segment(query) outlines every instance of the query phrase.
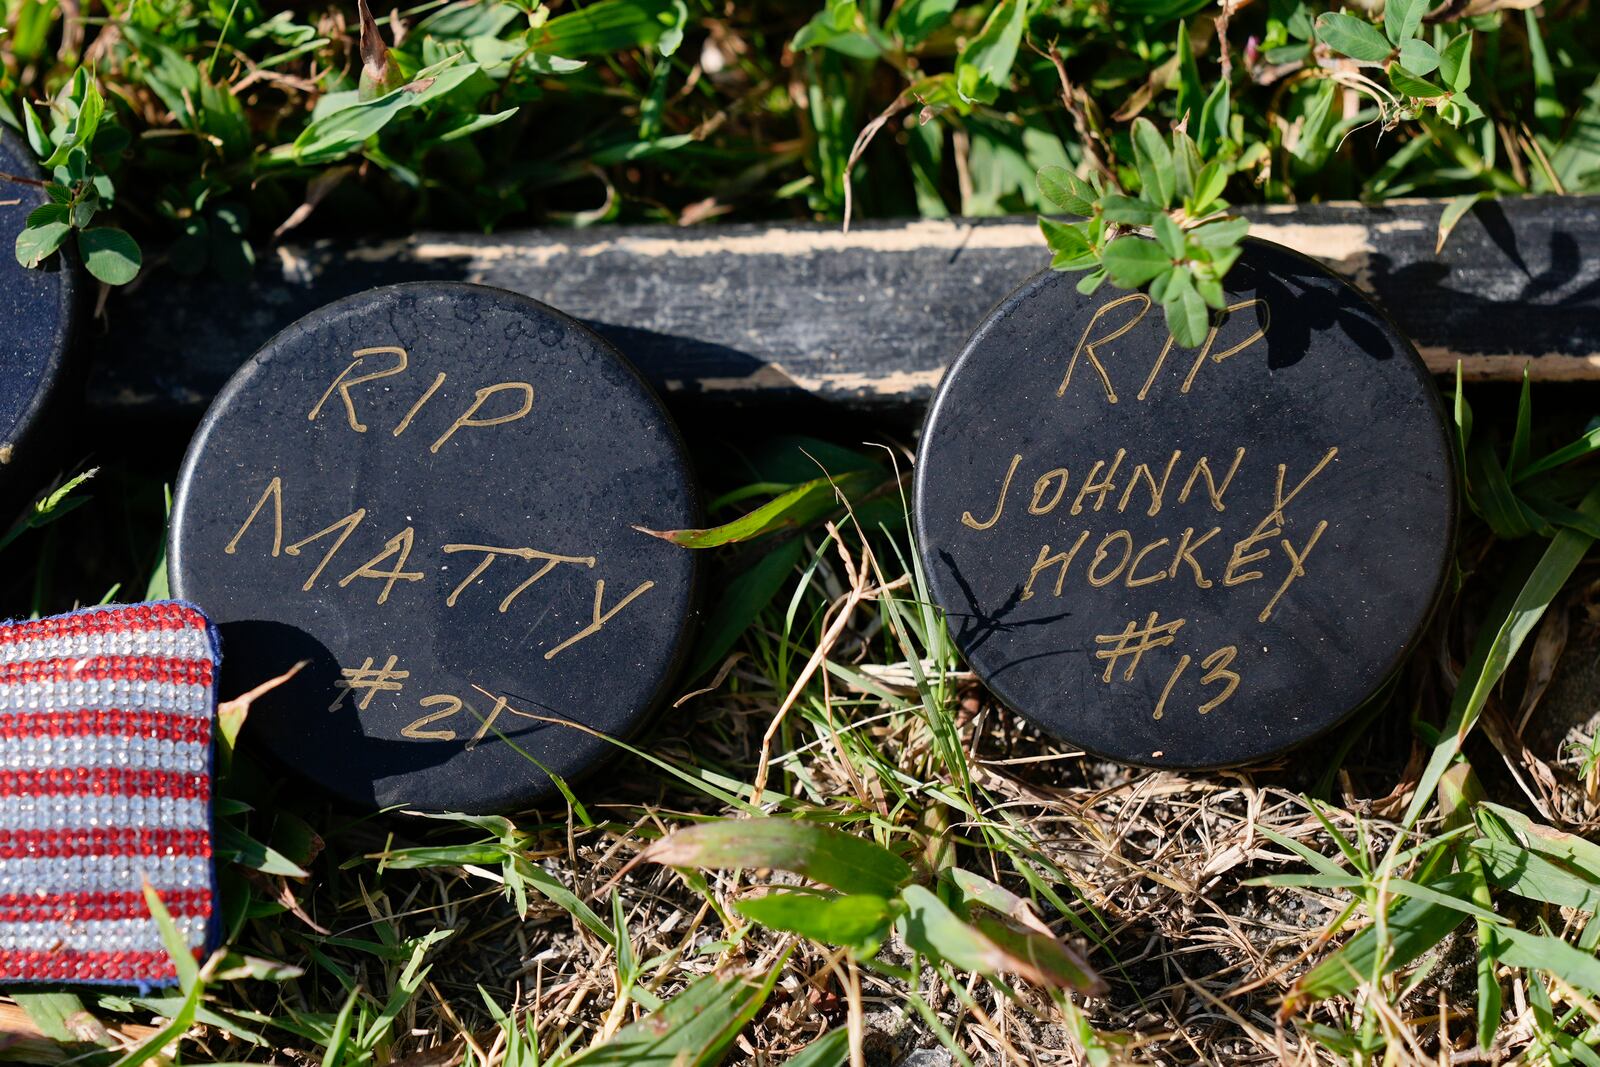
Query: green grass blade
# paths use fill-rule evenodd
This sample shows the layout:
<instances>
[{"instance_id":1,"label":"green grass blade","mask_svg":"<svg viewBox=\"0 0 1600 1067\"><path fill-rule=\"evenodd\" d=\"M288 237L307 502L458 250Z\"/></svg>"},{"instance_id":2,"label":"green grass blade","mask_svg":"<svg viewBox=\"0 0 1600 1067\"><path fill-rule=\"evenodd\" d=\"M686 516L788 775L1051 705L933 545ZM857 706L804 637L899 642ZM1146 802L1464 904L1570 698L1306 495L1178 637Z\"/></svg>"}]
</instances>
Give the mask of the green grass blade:
<instances>
[{"instance_id":1,"label":"green grass blade","mask_svg":"<svg viewBox=\"0 0 1600 1067\"><path fill-rule=\"evenodd\" d=\"M534 887L542 895L565 910L604 942L615 947L615 936L611 928L599 917L597 913L550 872L522 857L517 857L515 861L517 870L523 880Z\"/></svg>"},{"instance_id":2,"label":"green grass blade","mask_svg":"<svg viewBox=\"0 0 1600 1067\"><path fill-rule=\"evenodd\" d=\"M621 1029L613 1038L564 1062L566 1067L709 1067L722 1061L737 1035L765 1003L784 966L781 959L769 967L759 982L746 975L709 975L698 980L654 1013Z\"/></svg>"},{"instance_id":3,"label":"green grass blade","mask_svg":"<svg viewBox=\"0 0 1600 1067\"><path fill-rule=\"evenodd\" d=\"M796 873L843 892L891 897L913 875L912 867L901 858L879 844L833 829L786 818L770 817L755 819L711 821L680 830L647 849L642 858L672 867L727 869L775 868Z\"/></svg>"},{"instance_id":4,"label":"green grass blade","mask_svg":"<svg viewBox=\"0 0 1600 1067\"><path fill-rule=\"evenodd\" d=\"M841 1067L847 1061L849 1054L849 1031L841 1027L832 1031L813 1042L800 1052L786 1061L785 1067Z\"/></svg>"},{"instance_id":5,"label":"green grass blade","mask_svg":"<svg viewBox=\"0 0 1600 1067\"><path fill-rule=\"evenodd\" d=\"M1588 431L1579 439L1540 458L1531 462L1516 473L1514 480L1519 483L1558 467L1585 457L1600 449L1600 425Z\"/></svg>"},{"instance_id":6,"label":"green grass blade","mask_svg":"<svg viewBox=\"0 0 1600 1067\"><path fill-rule=\"evenodd\" d=\"M698 679L718 664L777 594L801 558L805 545L797 538L777 546L726 585L700 631L685 680Z\"/></svg>"},{"instance_id":7,"label":"green grass blade","mask_svg":"<svg viewBox=\"0 0 1600 1067\"><path fill-rule=\"evenodd\" d=\"M1478 642L1463 671L1441 737L1428 761L1404 818L1405 826L1413 826L1430 804L1441 777L1474 727L1494 685L1595 540L1571 528L1563 528L1554 536L1532 568L1523 574L1515 570L1502 592L1497 612L1489 615ZM1578 510L1588 516L1600 516L1600 487L1586 495Z\"/></svg>"},{"instance_id":8,"label":"green grass blade","mask_svg":"<svg viewBox=\"0 0 1600 1067\"><path fill-rule=\"evenodd\" d=\"M658 531L637 527L640 531L687 548L703 549L749 540L781 529L802 526L834 510L840 496L872 489L882 478L873 470L848 471L838 476L824 475L796 487L738 518L717 527L666 531Z\"/></svg>"},{"instance_id":9,"label":"green grass blade","mask_svg":"<svg viewBox=\"0 0 1600 1067\"><path fill-rule=\"evenodd\" d=\"M1317 1001L1352 991L1377 971L1390 974L1419 958L1469 917L1465 911L1412 895L1392 906L1384 926L1387 938L1381 939L1377 923L1361 930L1335 952L1298 980L1285 1000L1283 1011L1288 1012L1304 1000ZM1471 892L1471 877L1460 873L1445 876L1433 883L1432 892L1459 899Z\"/></svg>"},{"instance_id":10,"label":"green grass blade","mask_svg":"<svg viewBox=\"0 0 1600 1067\"><path fill-rule=\"evenodd\" d=\"M1506 468L1507 477L1514 482L1518 473L1529 461L1532 420L1531 407L1531 380L1528 367L1524 365L1512 445Z\"/></svg>"},{"instance_id":11,"label":"green grass blade","mask_svg":"<svg viewBox=\"0 0 1600 1067\"><path fill-rule=\"evenodd\" d=\"M166 1047L181 1038L193 1024L203 991L203 984L197 981L190 986L178 1011L162 1029L115 1062L114 1067L134 1067L164 1054Z\"/></svg>"},{"instance_id":12,"label":"green grass blade","mask_svg":"<svg viewBox=\"0 0 1600 1067\"><path fill-rule=\"evenodd\" d=\"M351 1035L353 1013L361 994L359 989L353 989L349 994L335 1020L327 1041L321 1067L337 1067L344 1062Z\"/></svg>"},{"instance_id":13,"label":"green grass blade","mask_svg":"<svg viewBox=\"0 0 1600 1067\"><path fill-rule=\"evenodd\" d=\"M1491 441L1486 438L1473 443L1467 454L1467 474L1475 507L1497 536L1507 540L1520 538L1534 532L1539 525L1513 490L1505 468L1501 465Z\"/></svg>"},{"instance_id":14,"label":"green grass blade","mask_svg":"<svg viewBox=\"0 0 1600 1067\"><path fill-rule=\"evenodd\" d=\"M186 993L199 983L199 966L183 934L178 928L157 892L149 883L144 882L143 892L147 906L159 930L162 942L174 965L180 987Z\"/></svg>"}]
</instances>

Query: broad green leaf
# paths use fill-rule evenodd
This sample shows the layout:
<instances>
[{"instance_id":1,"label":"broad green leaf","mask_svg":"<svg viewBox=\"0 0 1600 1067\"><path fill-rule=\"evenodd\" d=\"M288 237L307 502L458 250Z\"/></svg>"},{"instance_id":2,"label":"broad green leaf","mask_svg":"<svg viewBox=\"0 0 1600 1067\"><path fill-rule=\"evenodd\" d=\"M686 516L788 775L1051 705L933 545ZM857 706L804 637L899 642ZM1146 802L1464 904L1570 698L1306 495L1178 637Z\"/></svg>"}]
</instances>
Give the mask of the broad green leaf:
<instances>
[{"instance_id":1,"label":"broad green leaf","mask_svg":"<svg viewBox=\"0 0 1600 1067\"><path fill-rule=\"evenodd\" d=\"M662 18L665 27L657 42L657 49L663 57L670 57L676 54L683 42L685 28L688 24L689 14L685 0L671 0L668 16Z\"/></svg>"},{"instance_id":2,"label":"broad green leaf","mask_svg":"<svg viewBox=\"0 0 1600 1067\"><path fill-rule=\"evenodd\" d=\"M1600 992L1600 958L1575 948L1560 938L1532 933L1512 927L1496 931L1505 943L1500 955L1504 965L1542 971L1555 975L1592 996Z\"/></svg>"},{"instance_id":3,"label":"broad green leaf","mask_svg":"<svg viewBox=\"0 0 1600 1067\"><path fill-rule=\"evenodd\" d=\"M250 836L231 823L222 823L218 826L216 854L219 861L238 863L247 868L267 874L296 878L308 878L309 873L272 848Z\"/></svg>"},{"instance_id":4,"label":"broad green leaf","mask_svg":"<svg viewBox=\"0 0 1600 1067\"><path fill-rule=\"evenodd\" d=\"M1173 339L1183 348L1195 348L1203 342L1207 334L1209 322L1209 309L1195 287L1189 270L1181 266L1170 273L1172 279L1163 295L1162 302L1166 324Z\"/></svg>"},{"instance_id":5,"label":"broad green leaf","mask_svg":"<svg viewBox=\"0 0 1600 1067\"><path fill-rule=\"evenodd\" d=\"M1459 222L1477 203L1492 196L1488 191L1478 191L1455 197L1448 202L1442 211L1439 222L1435 253L1441 252L1449 236Z\"/></svg>"},{"instance_id":6,"label":"broad green leaf","mask_svg":"<svg viewBox=\"0 0 1600 1067\"><path fill-rule=\"evenodd\" d=\"M1594 913L1600 903L1600 882L1585 877L1527 849L1511 844L1481 838L1470 845L1471 851L1482 859L1490 878L1498 887L1529 899Z\"/></svg>"},{"instance_id":7,"label":"broad green leaf","mask_svg":"<svg viewBox=\"0 0 1600 1067\"><path fill-rule=\"evenodd\" d=\"M1028 0L1003 0L991 13L979 34L963 48L957 60L958 89L966 102L989 102L1008 84L1027 19Z\"/></svg>"},{"instance_id":8,"label":"broad green leaf","mask_svg":"<svg viewBox=\"0 0 1600 1067\"><path fill-rule=\"evenodd\" d=\"M432 147L464 139L484 130L504 123L518 114L519 109L514 107L498 112L479 114L465 113L453 120L442 132L426 141L426 147Z\"/></svg>"},{"instance_id":9,"label":"broad green leaf","mask_svg":"<svg viewBox=\"0 0 1600 1067\"><path fill-rule=\"evenodd\" d=\"M1429 6L1428 0L1385 0L1384 9L1384 28L1389 41L1397 47L1414 37Z\"/></svg>"},{"instance_id":10,"label":"broad green leaf","mask_svg":"<svg viewBox=\"0 0 1600 1067\"><path fill-rule=\"evenodd\" d=\"M1449 91L1406 69L1399 62L1391 62L1387 68L1390 83L1397 93L1422 100L1434 100L1449 96Z\"/></svg>"},{"instance_id":11,"label":"broad green leaf","mask_svg":"<svg viewBox=\"0 0 1600 1067\"><path fill-rule=\"evenodd\" d=\"M1399 60L1406 69L1418 75L1428 75L1440 66L1440 55L1429 43L1417 38L1412 38L1405 41L1400 47Z\"/></svg>"},{"instance_id":12,"label":"broad green leaf","mask_svg":"<svg viewBox=\"0 0 1600 1067\"><path fill-rule=\"evenodd\" d=\"M28 214L24 228L19 231L15 243L16 260L25 267L32 268L54 253L64 242L72 230L69 208L64 204L50 203L39 206Z\"/></svg>"},{"instance_id":13,"label":"broad green leaf","mask_svg":"<svg viewBox=\"0 0 1600 1067\"><path fill-rule=\"evenodd\" d=\"M1021 920L1033 914L1032 906L1028 901L988 878L962 868L953 868L941 872L942 884L959 895L955 898L965 907L980 906L1012 919Z\"/></svg>"},{"instance_id":14,"label":"broad green leaf","mask_svg":"<svg viewBox=\"0 0 1600 1067\"><path fill-rule=\"evenodd\" d=\"M1211 204L1220 198L1226 187L1228 175L1219 161L1213 160L1200 169L1194 180L1193 201L1196 211L1202 214L1209 214Z\"/></svg>"},{"instance_id":15,"label":"broad green leaf","mask_svg":"<svg viewBox=\"0 0 1600 1067\"><path fill-rule=\"evenodd\" d=\"M1332 148L1332 135L1338 119L1333 106L1339 94L1337 85L1331 79L1321 79L1311 90L1304 117L1292 149L1292 154L1310 169L1318 168L1325 162Z\"/></svg>"},{"instance_id":16,"label":"broad green leaf","mask_svg":"<svg viewBox=\"0 0 1600 1067\"><path fill-rule=\"evenodd\" d=\"M101 209L100 199L91 186L85 190L85 194L75 203L70 204L70 221L75 228L88 228L97 212Z\"/></svg>"},{"instance_id":17,"label":"broad green leaf","mask_svg":"<svg viewBox=\"0 0 1600 1067\"><path fill-rule=\"evenodd\" d=\"M888 21L888 29L908 45L914 45L921 42L938 29L948 24L950 17L957 5L957 0L907 0L895 6Z\"/></svg>"},{"instance_id":18,"label":"broad green leaf","mask_svg":"<svg viewBox=\"0 0 1600 1067\"><path fill-rule=\"evenodd\" d=\"M1370 62L1379 62L1387 59L1393 51L1393 46L1383 33L1366 20L1344 12L1334 12L1321 14L1316 23L1317 38L1336 51L1355 59Z\"/></svg>"},{"instance_id":19,"label":"broad green leaf","mask_svg":"<svg viewBox=\"0 0 1600 1067\"><path fill-rule=\"evenodd\" d=\"M1179 20L1174 48L1178 58L1178 78L1177 121L1191 130L1197 129L1206 94L1190 39L1187 24Z\"/></svg>"},{"instance_id":20,"label":"broad green leaf","mask_svg":"<svg viewBox=\"0 0 1600 1067\"><path fill-rule=\"evenodd\" d=\"M498 35L519 18L517 6L508 2L499 3L491 2L458 2L445 5L417 22L411 30L412 34L446 40L458 40Z\"/></svg>"},{"instance_id":21,"label":"broad green leaf","mask_svg":"<svg viewBox=\"0 0 1600 1067\"><path fill-rule=\"evenodd\" d=\"M21 102L26 133L30 147L40 160L48 158L53 150L52 142L31 102L25 99Z\"/></svg>"},{"instance_id":22,"label":"broad green leaf","mask_svg":"<svg viewBox=\"0 0 1600 1067\"><path fill-rule=\"evenodd\" d=\"M1195 195L1195 187L1197 178L1203 170L1203 166L1196 143L1187 133L1181 130L1173 130L1172 135L1172 155L1175 179L1175 199L1181 202L1192 202Z\"/></svg>"},{"instance_id":23,"label":"broad green leaf","mask_svg":"<svg viewBox=\"0 0 1600 1067\"><path fill-rule=\"evenodd\" d=\"M1170 206L1176 189L1176 183L1172 153L1167 143L1153 124L1148 119L1140 117L1133 123L1132 136L1136 166L1141 182L1141 198L1163 209Z\"/></svg>"},{"instance_id":24,"label":"broad green leaf","mask_svg":"<svg viewBox=\"0 0 1600 1067\"><path fill-rule=\"evenodd\" d=\"M1366 926L1294 984L1284 1003L1284 1011L1291 1011L1303 1001L1317 1001L1349 992L1372 977L1380 957L1383 961L1382 973L1394 973L1434 947L1467 918L1466 912L1412 896L1391 902L1384 928L1388 943L1381 943L1378 924ZM1471 893L1471 876L1456 872L1436 880L1430 888L1458 899Z\"/></svg>"},{"instance_id":25,"label":"broad green leaf","mask_svg":"<svg viewBox=\"0 0 1600 1067\"><path fill-rule=\"evenodd\" d=\"M631 48L654 45L674 21L673 5L667 0L600 0L600 2L551 18L539 28L528 31L527 44L532 51L543 54L554 54L569 58L609 54Z\"/></svg>"},{"instance_id":26,"label":"broad green leaf","mask_svg":"<svg viewBox=\"0 0 1600 1067\"><path fill-rule=\"evenodd\" d=\"M791 46L796 52L825 47L854 59L871 60L882 56L886 50L871 33L863 32L856 27L853 13L851 20L841 25L834 11L824 10L816 15L796 33ZM839 5L853 12L855 4Z\"/></svg>"},{"instance_id":27,"label":"broad green leaf","mask_svg":"<svg viewBox=\"0 0 1600 1067\"><path fill-rule=\"evenodd\" d=\"M839 493L847 497L880 484L883 479L877 471L859 470L846 472L836 477L823 476L789 490L772 500L735 520L715 528L665 531L657 531L636 527L640 531L687 548L704 549L747 540L784 528L792 528L837 508Z\"/></svg>"},{"instance_id":28,"label":"broad green leaf","mask_svg":"<svg viewBox=\"0 0 1600 1067\"><path fill-rule=\"evenodd\" d=\"M1211 222L1189 231L1187 236L1189 241L1205 249L1219 249L1236 245L1249 233L1249 220L1244 218L1231 218Z\"/></svg>"},{"instance_id":29,"label":"broad green leaf","mask_svg":"<svg viewBox=\"0 0 1600 1067\"><path fill-rule=\"evenodd\" d=\"M1519 834L1521 843L1534 851L1576 868L1592 880L1600 882L1600 845L1586 838L1558 830L1535 822L1522 812L1490 802L1483 802L1479 804L1481 821L1484 812L1503 821Z\"/></svg>"},{"instance_id":30,"label":"broad green leaf","mask_svg":"<svg viewBox=\"0 0 1600 1067\"><path fill-rule=\"evenodd\" d=\"M77 101L77 113L68 125L63 138L43 165L49 170L66 163L72 150L78 148L88 149L100 124L104 111L104 101L94 80L85 69L79 68L74 77L71 96Z\"/></svg>"},{"instance_id":31,"label":"broad green leaf","mask_svg":"<svg viewBox=\"0 0 1600 1067\"><path fill-rule=\"evenodd\" d=\"M1183 258L1185 253L1185 239L1182 231L1170 216L1163 214L1156 218L1153 228L1154 237L1163 250L1175 261Z\"/></svg>"},{"instance_id":32,"label":"broad green leaf","mask_svg":"<svg viewBox=\"0 0 1600 1067\"><path fill-rule=\"evenodd\" d=\"M79 231L77 237L78 251L88 271L99 280L110 285L124 285L133 280L138 274L142 261L140 247L125 231L111 227L96 227Z\"/></svg>"},{"instance_id":33,"label":"broad green leaf","mask_svg":"<svg viewBox=\"0 0 1600 1067\"><path fill-rule=\"evenodd\" d=\"M303 968L275 960L229 952L220 962L214 974L214 980L221 982L229 982L247 978L259 981L281 982L300 977L305 973Z\"/></svg>"},{"instance_id":34,"label":"broad green leaf","mask_svg":"<svg viewBox=\"0 0 1600 1067\"><path fill-rule=\"evenodd\" d=\"M78 113L71 126L69 136L77 145L87 148L91 146L100 127L105 109L104 100L94 77L81 67L78 73L83 76L84 81Z\"/></svg>"},{"instance_id":35,"label":"broad green leaf","mask_svg":"<svg viewBox=\"0 0 1600 1067\"><path fill-rule=\"evenodd\" d=\"M979 919L985 930L964 921L928 889L919 885L910 885L901 892L907 913L898 921L903 938L912 949L961 969L992 978L1006 972L1018 975L1035 984L1092 993L1103 989L1098 978L1053 938L1016 931L991 918Z\"/></svg>"},{"instance_id":36,"label":"broad green leaf","mask_svg":"<svg viewBox=\"0 0 1600 1067\"><path fill-rule=\"evenodd\" d=\"M1041 229L1053 254L1051 265L1055 270L1075 270L1091 268L1099 263L1087 238L1079 226L1064 223L1042 216L1039 220Z\"/></svg>"},{"instance_id":37,"label":"broad green leaf","mask_svg":"<svg viewBox=\"0 0 1600 1067\"><path fill-rule=\"evenodd\" d=\"M651 1014L622 1028L612 1038L565 1061L566 1067L712 1067L724 1060L738 1035L763 1007L784 967L779 959L761 976L711 974L699 979Z\"/></svg>"},{"instance_id":38,"label":"broad green leaf","mask_svg":"<svg viewBox=\"0 0 1600 1067\"><path fill-rule=\"evenodd\" d=\"M1012 960L1021 962L1024 966L1018 967L1016 962L1008 964L1006 968L1021 974L1040 984L1071 990L1086 995L1099 995L1107 991L1104 982L1077 953L1056 938L1036 931L1020 929L988 914L979 914L973 921L976 928Z\"/></svg>"},{"instance_id":39,"label":"broad green leaf","mask_svg":"<svg viewBox=\"0 0 1600 1067\"><path fill-rule=\"evenodd\" d=\"M1230 85L1227 79L1218 79L1217 83L1208 96L1202 108L1198 126L1192 126L1201 155L1209 156L1228 140L1231 109Z\"/></svg>"},{"instance_id":40,"label":"broad green leaf","mask_svg":"<svg viewBox=\"0 0 1600 1067\"><path fill-rule=\"evenodd\" d=\"M268 157L271 161L313 165L334 162L358 150L400 114L452 91L478 71L477 64L461 63L458 53L423 70L408 84L375 99L359 102L352 93L338 105L328 104L325 96L316 116L291 145L274 149Z\"/></svg>"},{"instance_id":41,"label":"broad green leaf","mask_svg":"<svg viewBox=\"0 0 1600 1067\"><path fill-rule=\"evenodd\" d=\"M1121 288L1135 288L1145 284L1172 269L1172 259L1155 241L1129 235L1118 238L1106 247L1102 254L1102 262L1111 279Z\"/></svg>"},{"instance_id":42,"label":"broad green leaf","mask_svg":"<svg viewBox=\"0 0 1600 1067\"><path fill-rule=\"evenodd\" d=\"M1450 40L1440 53L1438 70L1441 78L1450 88L1457 92L1463 92L1469 87L1471 79L1471 56L1473 37L1472 32L1468 29Z\"/></svg>"},{"instance_id":43,"label":"broad green leaf","mask_svg":"<svg viewBox=\"0 0 1600 1067\"><path fill-rule=\"evenodd\" d=\"M1111 194L1101 200L1100 205L1103 216L1107 221L1134 226L1150 226L1161 212L1159 208L1142 200L1118 194Z\"/></svg>"},{"instance_id":44,"label":"broad green leaf","mask_svg":"<svg viewBox=\"0 0 1600 1067\"><path fill-rule=\"evenodd\" d=\"M827 827L780 817L709 821L677 831L645 850L644 859L668 866L707 869L743 869L774 868L796 873L845 893L889 897L912 876L912 867L898 856L874 842Z\"/></svg>"},{"instance_id":45,"label":"broad green leaf","mask_svg":"<svg viewBox=\"0 0 1600 1067\"><path fill-rule=\"evenodd\" d=\"M960 969L988 976L997 975L1007 963L1006 954L996 945L949 909L936 895L924 887L912 884L901 893L908 910L901 921L903 938L913 950L946 962Z\"/></svg>"},{"instance_id":46,"label":"broad green leaf","mask_svg":"<svg viewBox=\"0 0 1600 1067\"><path fill-rule=\"evenodd\" d=\"M793 933L831 946L849 948L861 957L874 956L889 930L896 913L889 900L879 895L818 893L801 890L787 890L743 899L735 902L735 911L764 926Z\"/></svg>"},{"instance_id":47,"label":"broad green leaf","mask_svg":"<svg viewBox=\"0 0 1600 1067\"><path fill-rule=\"evenodd\" d=\"M1045 199L1065 213L1082 217L1088 217L1094 214L1094 205L1097 195L1089 184L1078 178L1064 167L1053 165L1041 168L1037 174L1038 189Z\"/></svg>"},{"instance_id":48,"label":"broad green leaf","mask_svg":"<svg viewBox=\"0 0 1600 1067\"><path fill-rule=\"evenodd\" d=\"M14 991L9 994L44 1036L54 1041L70 1045L90 1038L100 1044L110 1044L113 1039L86 1008L77 995L65 992L29 993Z\"/></svg>"}]
</instances>

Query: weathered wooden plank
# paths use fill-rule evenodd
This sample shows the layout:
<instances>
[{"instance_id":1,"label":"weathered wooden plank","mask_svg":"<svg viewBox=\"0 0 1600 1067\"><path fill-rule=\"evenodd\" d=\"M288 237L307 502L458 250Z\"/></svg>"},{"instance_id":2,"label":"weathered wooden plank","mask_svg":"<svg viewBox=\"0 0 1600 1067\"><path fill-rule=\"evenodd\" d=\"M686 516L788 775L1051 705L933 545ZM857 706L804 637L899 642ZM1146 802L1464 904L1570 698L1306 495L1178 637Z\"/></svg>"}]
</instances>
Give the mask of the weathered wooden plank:
<instances>
[{"instance_id":1,"label":"weathered wooden plank","mask_svg":"<svg viewBox=\"0 0 1600 1067\"><path fill-rule=\"evenodd\" d=\"M945 366L990 307L1047 260L1032 219L861 224L846 234L835 226L785 224L515 232L492 236L428 233L386 241L281 246L268 252L247 288L205 279L178 283L163 275L110 301L109 323L97 332L97 364L89 395L94 408L136 416L195 416L241 361L277 330L316 306L375 285L422 278L470 280L523 292L590 322L617 343L670 399L681 404L758 405L810 397L855 410L915 409L930 396ZM1536 379L1600 379L1600 198L1548 198L1481 205L1461 223L1440 255L1433 251L1441 201L1409 201L1374 209L1348 203L1252 209L1253 233L1315 255L1378 297L1437 372L1452 372L1459 358L1472 379L1513 379L1530 361Z\"/></svg>"}]
</instances>

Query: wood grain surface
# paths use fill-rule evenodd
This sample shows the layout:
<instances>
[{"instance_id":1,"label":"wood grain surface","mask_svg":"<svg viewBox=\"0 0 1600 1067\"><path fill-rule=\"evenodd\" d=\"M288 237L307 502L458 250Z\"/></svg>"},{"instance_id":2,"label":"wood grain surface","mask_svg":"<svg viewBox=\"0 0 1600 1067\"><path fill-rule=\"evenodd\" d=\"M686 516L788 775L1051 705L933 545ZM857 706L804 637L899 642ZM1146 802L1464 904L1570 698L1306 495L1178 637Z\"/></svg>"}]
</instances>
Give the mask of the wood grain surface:
<instances>
[{"instance_id":1,"label":"wood grain surface","mask_svg":"<svg viewBox=\"0 0 1600 1067\"><path fill-rule=\"evenodd\" d=\"M844 233L837 225L779 224L524 231L493 235L424 233L392 240L287 244L266 249L249 284L152 272L140 286L115 293L93 333L92 409L139 419L196 418L233 371L271 335L314 307L373 286L419 279L467 280L523 292L590 323L617 344L676 407L756 407L814 401L849 411L914 413L929 399L945 367L992 305L1048 261L1032 218L866 223ZM1600 198L1542 198L1480 204L1462 220L1441 253L1434 252L1442 201L1407 201L1374 208L1342 203L1249 209L1253 234L1315 256L1378 298L1436 373L1453 373L1458 359L1471 380L1513 380L1526 364L1540 381L1600 380Z\"/></svg>"}]
</instances>

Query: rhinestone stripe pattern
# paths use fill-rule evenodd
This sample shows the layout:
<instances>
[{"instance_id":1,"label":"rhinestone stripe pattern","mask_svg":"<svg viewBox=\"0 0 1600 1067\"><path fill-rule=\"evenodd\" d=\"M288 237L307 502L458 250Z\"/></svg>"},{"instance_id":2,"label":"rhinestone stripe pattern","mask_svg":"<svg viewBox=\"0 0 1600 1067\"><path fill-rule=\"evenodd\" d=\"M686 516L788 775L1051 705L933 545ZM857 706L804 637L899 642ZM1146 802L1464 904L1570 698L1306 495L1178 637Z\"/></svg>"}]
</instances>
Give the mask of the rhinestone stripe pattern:
<instances>
[{"instance_id":1,"label":"rhinestone stripe pattern","mask_svg":"<svg viewBox=\"0 0 1600 1067\"><path fill-rule=\"evenodd\" d=\"M197 608L177 601L95 608L47 619L0 624L0 982L62 982L145 987L173 983L177 975L142 893L146 881L155 889L197 958L213 942L216 910L211 802L211 743L219 653L215 630Z\"/></svg>"}]
</instances>

